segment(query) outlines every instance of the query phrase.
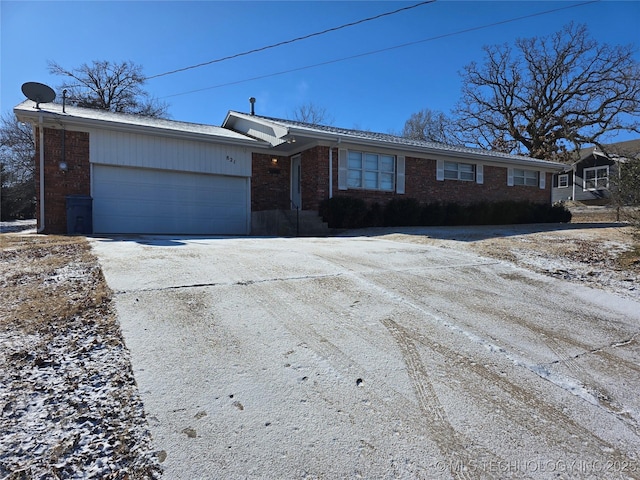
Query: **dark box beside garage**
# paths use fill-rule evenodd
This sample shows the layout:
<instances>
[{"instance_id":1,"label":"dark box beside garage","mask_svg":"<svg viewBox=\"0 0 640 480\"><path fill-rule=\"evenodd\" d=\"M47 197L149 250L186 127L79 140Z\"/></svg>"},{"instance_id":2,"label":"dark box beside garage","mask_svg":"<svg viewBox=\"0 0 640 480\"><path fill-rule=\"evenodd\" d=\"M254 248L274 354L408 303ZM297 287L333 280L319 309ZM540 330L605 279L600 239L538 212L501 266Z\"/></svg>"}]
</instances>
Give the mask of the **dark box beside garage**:
<instances>
[{"instance_id":1,"label":"dark box beside garage","mask_svg":"<svg viewBox=\"0 0 640 480\"><path fill-rule=\"evenodd\" d=\"M90 196L82 195L70 195L66 197L67 234L89 234L93 233L92 216L92 199Z\"/></svg>"}]
</instances>

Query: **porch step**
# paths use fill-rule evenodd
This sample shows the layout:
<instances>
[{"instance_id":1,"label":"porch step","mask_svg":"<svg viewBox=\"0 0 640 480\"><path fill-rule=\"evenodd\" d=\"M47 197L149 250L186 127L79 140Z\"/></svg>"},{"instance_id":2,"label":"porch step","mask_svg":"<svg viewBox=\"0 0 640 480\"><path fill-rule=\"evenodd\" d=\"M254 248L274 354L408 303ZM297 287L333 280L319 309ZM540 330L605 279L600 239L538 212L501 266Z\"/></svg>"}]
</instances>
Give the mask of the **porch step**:
<instances>
[{"instance_id":1,"label":"porch step","mask_svg":"<svg viewBox=\"0 0 640 480\"><path fill-rule=\"evenodd\" d=\"M252 226L251 235L284 236L327 236L330 232L328 226L315 211L304 210L298 211L272 210L268 211L252 212Z\"/></svg>"}]
</instances>

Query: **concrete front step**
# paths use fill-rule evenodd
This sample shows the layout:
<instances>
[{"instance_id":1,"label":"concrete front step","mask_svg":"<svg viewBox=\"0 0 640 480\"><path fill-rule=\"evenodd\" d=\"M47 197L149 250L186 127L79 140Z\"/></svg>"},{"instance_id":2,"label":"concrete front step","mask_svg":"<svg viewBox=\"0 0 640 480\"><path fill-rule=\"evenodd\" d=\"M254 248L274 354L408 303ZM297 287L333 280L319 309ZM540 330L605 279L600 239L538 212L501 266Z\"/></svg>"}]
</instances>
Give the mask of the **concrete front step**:
<instances>
[{"instance_id":1,"label":"concrete front step","mask_svg":"<svg viewBox=\"0 0 640 480\"><path fill-rule=\"evenodd\" d=\"M327 223L323 222L317 212L305 210L298 211L272 210L268 211L252 212L252 226L251 235L284 236L327 236L330 232Z\"/></svg>"}]
</instances>

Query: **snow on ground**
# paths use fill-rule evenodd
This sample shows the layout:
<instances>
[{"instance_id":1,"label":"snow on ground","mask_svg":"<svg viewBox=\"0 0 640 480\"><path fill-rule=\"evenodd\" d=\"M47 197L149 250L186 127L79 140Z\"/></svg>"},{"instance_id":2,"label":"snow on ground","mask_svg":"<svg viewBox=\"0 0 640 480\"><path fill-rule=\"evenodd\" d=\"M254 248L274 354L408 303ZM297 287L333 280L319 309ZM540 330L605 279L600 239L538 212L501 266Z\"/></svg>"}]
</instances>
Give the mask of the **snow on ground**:
<instances>
[{"instance_id":1,"label":"snow on ground","mask_svg":"<svg viewBox=\"0 0 640 480\"><path fill-rule=\"evenodd\" d=\"M158 477L160 467L150 448L150 437L143 407L131 369L129 353L123 342L102 275L94 257L89 254L86 240L61 237L28 236L9 234L0 237L0 430L0 479L149 479Z\"/></svg>"},{"instance_id":2,"label":"snow on ground","mask_svg":"<svg viewBox=\"0 0 640 480\"><path fill-rule=\"evenodd\" d=\"M9 234L0 239L0 479L109 478L158 478L163 464L168 478L315 478L319 477L416 478L549 478L556 475L575 478L640 478L640 403L638 399L638 269L620 269L614 258L631 247L627 228L605 225L591 228L541 226L475 227L357 231L348 239L219 239L152 237L92 241L93 248L110 257L106 265L127 339L126 348L97 264L78 238ZM512 263L552 277L548 280L511 267Z\"/></svg>"},{"instance_id":3,"label":"snow on ground","mask_svg":"<svg viewBox=\"0 0 640 480\"><path fill-rule=\"evenodd\" d=\"M477 478L640 478L640 426L639 369L640 307L636 300L514 266L509 245L501 249L508 259L477 253L476 248L496 252L504 238L523 249L525 235L552 235L553 226L536 226L527 233L512 227L357 231L340 238L219 238L159 237L94 239L92 244L115 295L117 309L151 427L155 448L166 453L163 464L167 478ZM567 238L579 238L579 229L572 229ZM547 238L533 241L551 245Z\"/></svg>"},{"instance_id":4,"label":"snow on ground","mask_svg":"<svg viewBox=\"0 0 640 480\"><path fill-rule=\"evenodd\" d=\"M21 232L26 233L35 232L36 228L36 219L27 219L26 220L22 220L4 221L0 222L0 234L5 233L17 232Z\"/></svg>"}]
</instances>

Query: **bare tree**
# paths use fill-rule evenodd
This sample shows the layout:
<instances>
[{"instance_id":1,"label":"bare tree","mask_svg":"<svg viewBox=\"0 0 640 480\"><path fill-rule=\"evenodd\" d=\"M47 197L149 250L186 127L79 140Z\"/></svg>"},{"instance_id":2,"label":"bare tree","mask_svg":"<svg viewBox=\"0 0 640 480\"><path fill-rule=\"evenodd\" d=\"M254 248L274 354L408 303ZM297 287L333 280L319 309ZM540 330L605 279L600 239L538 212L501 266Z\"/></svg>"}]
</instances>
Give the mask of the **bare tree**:
<instances>
[{"instance_id":1,"label":"bare tree","mask_svg":"<svg viewBox=\"0 0 640 480\"><path fill-rule=\"evenodd\" d=\"M293 112L291 116L293 120L316 125L328 124L333 122L333 117L328 114L326 109L311 102L298 106Z\"/></svg>"},{"instance_id":2,"label":"bare tree","mask_svg":"<svg viewBox=\"0 0 640 480\"><path fill-rule=\"evenodd\" d=\"M610 182L610 192L613 204L617 210L617 219L629 221L637 227L640 227L640 140L633 140L610 145L605 145L603 151L607 156L615 161L615 167L609 178Z\"/></svg>"},{"instance_id":3,"label":"bare tree","mask_svg":"<svg viewBox=\"0 0 640 480\"><path fill-rule=\"evenodd\" d=\"M454 124L450 118L442 112L425 108L418 112L412 114L405 124L403 129L402 136L410 139L451 144L456 144L460 143L454 130Z\"/></svg>"},{"instance_id":4,"label":"bare tree","mask_svg":"<svg viewBox=\"0 0 640 480\"><path fill-rule=\"evenodd\" d=\"M497 145L514 153L524 153L536 158L561 159L584 143L600 145L601 138L617 131L640 131L640 66L635 59L632 46L612 46L600 44L591 39L585 26L569 24L560 31L543 38L517 39L514 49L507 45L483 47L486 55L483 65L474 62L464 67L462 98L454 112L459 117L461 130L465 132L465 142L486 148Z\"/></svg>"},{"instance_id":5,"label":"bare tree","mask_svg":"<svg viewBox=\"0 0 640 480\"><path fill-rule=\"evenodd\" d=\"M31 126L20 123L11 113L2 117L0 121L0 170L1 176L0 207L2 220L7 220L15 218L32 218L35 214L35 165L34 161L35 151L35 145Z\"/></svg>"},{"instance_id":6,"label":"bare tree","mask_svg":"<svg viewBox=\"0 0 640 480\"><path fill-rule=\"evenodd\" d=\"M60 90L66 89L68 93L69 103L76 106L106 110L123 113L129 113L155 117L167 117L168 105L153 98L142 88L145 82L145 78L140 65L125 61L118 63L106 61L93 61L91 65L83 64L78 68L66 69L54 62L49 62L49 72L55 74L69 78L59 86Z\"/></svg>"}]
</instances>

